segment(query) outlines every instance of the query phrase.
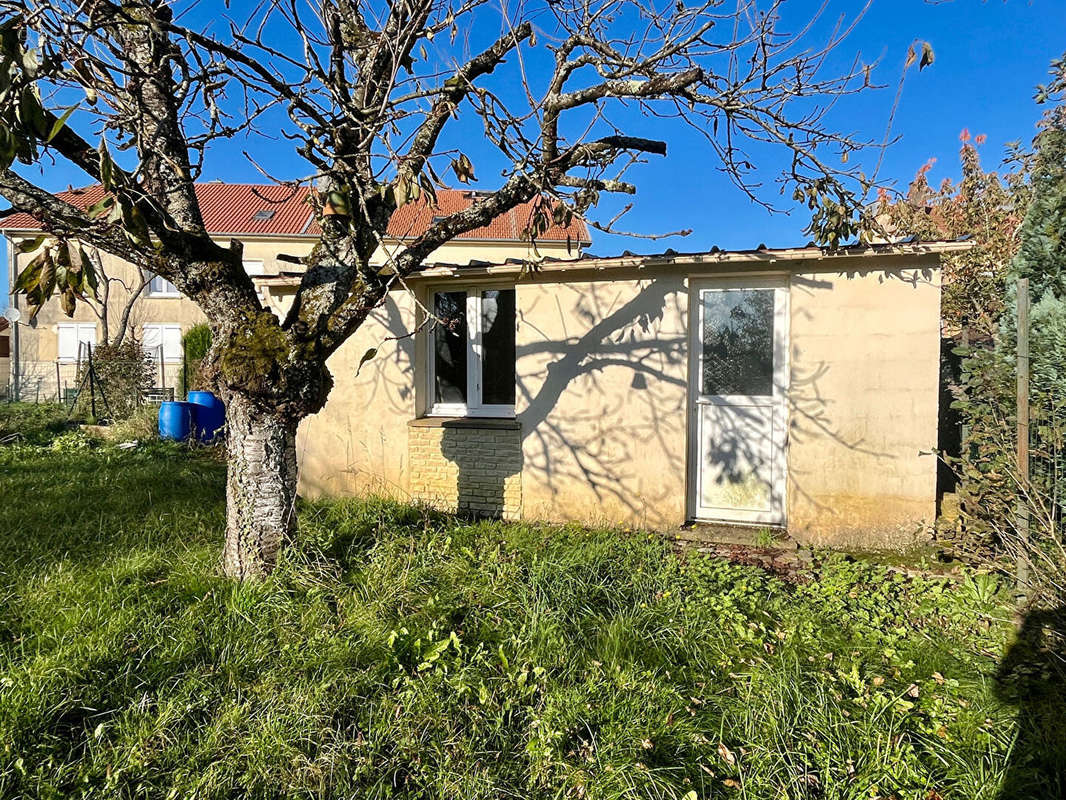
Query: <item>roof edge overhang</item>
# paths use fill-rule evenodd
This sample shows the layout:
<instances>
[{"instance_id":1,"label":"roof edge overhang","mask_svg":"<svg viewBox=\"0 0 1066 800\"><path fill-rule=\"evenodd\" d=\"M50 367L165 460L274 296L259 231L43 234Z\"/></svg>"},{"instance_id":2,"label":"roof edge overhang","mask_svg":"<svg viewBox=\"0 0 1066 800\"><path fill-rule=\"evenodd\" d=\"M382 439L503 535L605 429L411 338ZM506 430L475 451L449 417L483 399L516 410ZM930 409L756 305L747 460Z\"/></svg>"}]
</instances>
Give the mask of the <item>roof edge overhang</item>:
<instances>
[{"instance_id":1,"label":"roof edge overhang","mask_svg":"<svg viewBox=\"0 0 1066 800\"><path fill-rule=\"evenodd\" d=\"M814 247L748 250L744 251L712 251L701 253L667 253L652 255L627 255L600 258L546 259L538 262L513 259L499 264L435 264L409 276L406 282L446 281L452 279L467 281L482 278L500 278L563 273L602 275L606 273L627 273L679 269L689 273L734 271L739 272L789 272L801 267L817 270L853 269L864 262L879 266L891 264L897 267L938 268L941 257L968 250L975 245L972 241L938 241L925 243L879 244L830 250ZM279 287L299 285L300 277L292 275L257 276L257 281Z\"/></svg>"},{"instance_id":2,"label":"roof edge overhang","mask_svg":"<svg viewBox=\"0 0 1066 800\"><path fill-rule=\"evenodd\" d=\"M700 253L667 253L651 255L632 255L598 258L589 257L570 260L545 259L539 262L510 261L502 264L470 265L436 264L410 276L407 280L423 280L462 277L518 275L531 271L535 273L637 271L665 268L686 268L690 271L700 271L700 267L712 271L733 267L740 271L794 271L799 264L820 269L831 269L864 261L908 259L913 266L937 267L942 256L966 251L975 245L972 241L938 241L929 243L881 244L840 248L835 250L814 247L747 250L743 251L712 251Z\"/></svg>"}]
</instances>

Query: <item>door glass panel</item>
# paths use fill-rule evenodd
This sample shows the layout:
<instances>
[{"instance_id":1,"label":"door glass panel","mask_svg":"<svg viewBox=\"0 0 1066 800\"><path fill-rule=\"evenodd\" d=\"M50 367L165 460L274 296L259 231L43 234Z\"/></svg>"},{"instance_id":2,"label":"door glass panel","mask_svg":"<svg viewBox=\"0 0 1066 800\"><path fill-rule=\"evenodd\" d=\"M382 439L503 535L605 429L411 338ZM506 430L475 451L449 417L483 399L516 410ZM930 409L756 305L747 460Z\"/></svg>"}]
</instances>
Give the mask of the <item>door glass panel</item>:
<instances>
[{"instance_id":1,"label":"door glass panel","mask_svg":"<svg viewBox=\"0 0 1066 800\"><path fill-rule=\"evenodd\" d=\"M769 512L772 508L774 429L772 407L747 405L700 405L700 420L702 461L700 474L699 503L702 508Z\"/></svg>"},{"instance_id":2,"label":"door glass panel","mask_svg":"<svg viewBox=\"0 0 1066 800\"><path fill-rule=\"evenodd\" d=\"M467 337L466 292L439 292L434 295L433 313L436 319L433 324L435 403L467 403Z\"/></svg>"},{"instance_id":3,"label":"door glass panel","mask_svg":"<svg viewBox=\"0 0 1066 800\"><path fill-rule=\"evenodd\" d=\"M705 291L702 295L702 332L701 395L722 395L773 396L774 289L733 289L721 291Z\"/></svg>"},{"instance_id":4,"label":"door glass panel","mask_svg":"<svg viewBox=\"0 0 1066 800\"><path fill-rule=\"evenodd\" d=\"M489 405L513 405L515 401L515 291L511 289L501 290L484 290L481 296L481 323L483 360L482 367L483 403Z\"/></svg>"}]
</instances>

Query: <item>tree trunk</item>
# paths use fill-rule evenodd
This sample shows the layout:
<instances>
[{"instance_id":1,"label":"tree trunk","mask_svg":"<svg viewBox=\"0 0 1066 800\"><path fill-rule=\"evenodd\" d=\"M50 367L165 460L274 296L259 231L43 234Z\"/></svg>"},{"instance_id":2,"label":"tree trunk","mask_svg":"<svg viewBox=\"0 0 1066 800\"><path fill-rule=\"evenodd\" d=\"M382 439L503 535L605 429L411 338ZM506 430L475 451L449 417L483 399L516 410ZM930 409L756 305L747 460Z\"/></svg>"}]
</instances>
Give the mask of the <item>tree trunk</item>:
<instances>
[{"instance_id":1,"label":"tree trunk","mask_svg":"<svg viewBox=\"0 0 1066 800\"><path fill-rule=\"evenodd\" d=\"M253 579L271 573L281 544L294 534L296 525L295 510L297 471L295 441L297 422L277 413L265 410L238 394L227 393L227 518L223 568L228 576L240 579Z\"/></svg>"}]
</instances>

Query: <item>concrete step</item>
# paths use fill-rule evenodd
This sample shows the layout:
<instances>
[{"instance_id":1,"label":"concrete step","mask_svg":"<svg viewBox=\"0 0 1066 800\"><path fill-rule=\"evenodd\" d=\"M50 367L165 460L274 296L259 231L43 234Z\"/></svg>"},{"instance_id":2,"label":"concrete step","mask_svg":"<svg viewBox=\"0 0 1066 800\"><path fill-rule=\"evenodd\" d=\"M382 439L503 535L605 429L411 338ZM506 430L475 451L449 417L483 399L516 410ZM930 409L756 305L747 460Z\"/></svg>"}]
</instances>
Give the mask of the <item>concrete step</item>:
<instances>
[{"instance_id":1,"label":"concrete step","mask_svg":"<svg viewBox=\"0 0 1066 800\"><path fill-rule=\"evenodd\" d=\"M720 523L691 522L674 531L674 540L693 545L734 545L753 548L788 549L797 549L798 543L789 538L786 530L778 526L763 526Z\"/></svg>"}]
</instances>

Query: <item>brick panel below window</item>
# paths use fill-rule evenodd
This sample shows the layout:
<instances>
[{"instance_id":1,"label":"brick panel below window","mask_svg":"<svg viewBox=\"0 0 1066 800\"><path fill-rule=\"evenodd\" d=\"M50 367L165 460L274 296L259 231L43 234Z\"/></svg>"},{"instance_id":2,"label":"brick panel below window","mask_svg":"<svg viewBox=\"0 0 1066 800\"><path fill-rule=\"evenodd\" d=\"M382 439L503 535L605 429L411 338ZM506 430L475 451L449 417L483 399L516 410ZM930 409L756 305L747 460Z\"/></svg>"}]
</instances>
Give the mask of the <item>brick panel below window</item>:
<instances>
[{"instance_id":1,"label":"brick panel below window","mask_svg":"<svg viewBox=\"0 0 1066 800\"><path fill-rule=\"evenodd\" d=\"M443 511L513 520L521 518L522 497L521 493L522 449L521 432L517 423L511 420L464 420L420 419L410 423L408 443L412 497Z\"/></svg>"}]
</instances>

